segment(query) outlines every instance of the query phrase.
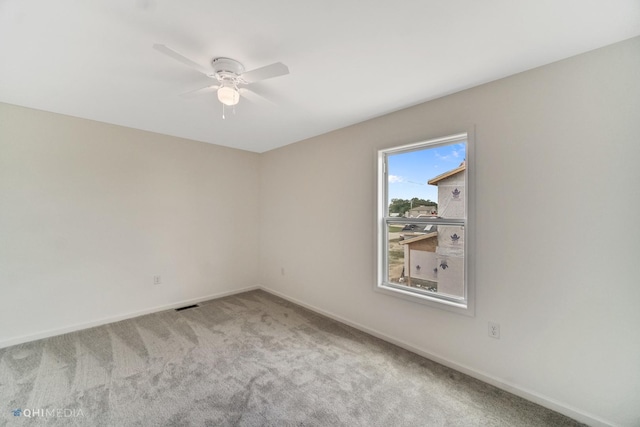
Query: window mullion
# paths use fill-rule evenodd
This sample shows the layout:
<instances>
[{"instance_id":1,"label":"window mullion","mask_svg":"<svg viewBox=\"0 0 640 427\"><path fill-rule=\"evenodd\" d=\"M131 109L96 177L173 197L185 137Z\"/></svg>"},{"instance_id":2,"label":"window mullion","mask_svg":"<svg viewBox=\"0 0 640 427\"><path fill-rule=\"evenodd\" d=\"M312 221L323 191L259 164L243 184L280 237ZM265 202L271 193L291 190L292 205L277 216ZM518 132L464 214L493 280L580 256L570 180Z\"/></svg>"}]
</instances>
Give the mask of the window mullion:
<instances>
[{"instance_id":1,"label":"window mullion","mask_svg":"<svg viewBox=\"0 0 640 427\"><path fill-rule=\"evenodd\" d=\"M405 224L410 223L414 224L437 225L462 225L466 224L466 219L432 218L410 218L388 217L384 217L384 221L387 225L396 224Z\"/></svg>"}]
</instances>

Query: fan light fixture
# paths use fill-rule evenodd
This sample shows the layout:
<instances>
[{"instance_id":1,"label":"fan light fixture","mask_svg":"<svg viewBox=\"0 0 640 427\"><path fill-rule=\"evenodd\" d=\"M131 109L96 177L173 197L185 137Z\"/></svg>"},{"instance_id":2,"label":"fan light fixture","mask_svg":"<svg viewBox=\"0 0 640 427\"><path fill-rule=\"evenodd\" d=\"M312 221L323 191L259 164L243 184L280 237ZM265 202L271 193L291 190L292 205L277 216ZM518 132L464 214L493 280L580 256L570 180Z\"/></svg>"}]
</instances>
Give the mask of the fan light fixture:
<instances>
[{"instance_id":1,"label":"fan light fixture","mask_svg":"<svg viewBox=\"0 0 640 427\"><path fill-rule=\"evenodd\" d=\"M229 106L234 106L239 103L240 95L238 89L231 85L223 85L218 89L217 94L219 101L223 104Z\"/></svg>"}]
</instances>

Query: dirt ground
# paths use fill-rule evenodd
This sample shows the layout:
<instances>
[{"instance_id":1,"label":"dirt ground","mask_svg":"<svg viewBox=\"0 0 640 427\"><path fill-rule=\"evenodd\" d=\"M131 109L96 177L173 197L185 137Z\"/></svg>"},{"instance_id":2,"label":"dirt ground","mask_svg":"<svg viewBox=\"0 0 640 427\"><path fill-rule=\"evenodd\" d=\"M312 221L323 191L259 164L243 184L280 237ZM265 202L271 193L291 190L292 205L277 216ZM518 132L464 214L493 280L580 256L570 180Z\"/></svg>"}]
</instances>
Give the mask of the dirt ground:
<instances>
[{"instance_id":1,"label":"dirt ground","mask_svg":"<svg viewBox=\"0 0 640 427\"><path fill-rule=\"evenodd\" d=\"M389 281L391 282L398 283L401 276L404 265L404 257L397 258L393 257L390 257L389 262ZM393 251L404 251L404 246L399 244L400 232L390 232L389 235L389 240L390 244L389 249L389 253L393 253Z\"/></svg>"}]
</instances>

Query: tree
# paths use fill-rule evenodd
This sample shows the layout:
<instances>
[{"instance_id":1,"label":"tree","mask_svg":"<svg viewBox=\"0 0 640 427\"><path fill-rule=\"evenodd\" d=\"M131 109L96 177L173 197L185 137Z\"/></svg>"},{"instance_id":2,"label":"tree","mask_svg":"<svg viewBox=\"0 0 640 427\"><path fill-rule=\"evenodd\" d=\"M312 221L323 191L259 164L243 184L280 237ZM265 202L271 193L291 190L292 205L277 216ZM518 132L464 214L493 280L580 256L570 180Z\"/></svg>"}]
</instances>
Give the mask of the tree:
<instances>
[{"instance_id":1,"label":"tree","mask_svg":"<svg viewBox=\"0 0 640 427\"><path fill-rule=\"evenodd\" d=\"M409 200L396 198L392 199L389 208L389 214L393 213L398 214L402 216L413 207L414 208L420 206L434 206L433 210L437 210L437 203L432 201L428 199L426 200L415 197Z\"/></svg>"}]
</instances>

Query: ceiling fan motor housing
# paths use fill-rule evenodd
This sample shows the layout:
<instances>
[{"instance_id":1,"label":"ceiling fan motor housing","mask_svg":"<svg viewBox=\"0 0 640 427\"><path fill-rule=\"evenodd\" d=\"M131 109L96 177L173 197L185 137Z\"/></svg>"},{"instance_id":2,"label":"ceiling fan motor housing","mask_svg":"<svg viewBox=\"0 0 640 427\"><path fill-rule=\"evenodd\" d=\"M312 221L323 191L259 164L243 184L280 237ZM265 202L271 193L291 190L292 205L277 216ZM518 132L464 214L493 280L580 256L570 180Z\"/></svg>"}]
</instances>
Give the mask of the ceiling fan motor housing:
<instances>
[{"instance_id":1,"label":"ceiling fan motor housing","mask_svg":"<svg viewBox=\"0 0 640 427\"><path fill-rule=\"evenodd\" d=\"M212 59L212 65L215 74L218 78L218 80L223 80L230 77L234 78L238 78L244 71L244 66L240 63L232 59L223 57L221 57Z\"/></svg>"}]
</instances>

